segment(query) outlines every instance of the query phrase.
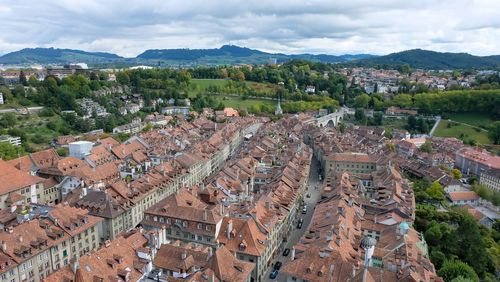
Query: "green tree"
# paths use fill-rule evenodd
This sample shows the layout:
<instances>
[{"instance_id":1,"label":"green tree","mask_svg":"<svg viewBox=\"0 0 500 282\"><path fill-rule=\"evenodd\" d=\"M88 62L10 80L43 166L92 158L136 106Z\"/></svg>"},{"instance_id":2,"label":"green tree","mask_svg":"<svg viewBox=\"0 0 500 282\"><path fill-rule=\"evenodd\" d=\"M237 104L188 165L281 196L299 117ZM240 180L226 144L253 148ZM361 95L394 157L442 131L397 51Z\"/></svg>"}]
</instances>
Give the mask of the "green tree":
<instances>
[{"instance_id":1,"label":"green tree","mask_svg":"<svg viewBox=\"0 0 500 282\"><path fill-rule=\"evenodd\" d=\"M473 268L467 264L459 260L447 260L439 270L438 275L444 278L445 281L451 281L456 278L461 277L471 279L472 281L479 282L479 278Z\"/></svg>"},{"instance_id":2,"label":"green tree","mask_svg":"<svg viewBox=\"0 0 500 282\"><path fill-rule=\"evenodd\" d=\"M7 142L0 142L0 158L4 160L9 160L14 159L18 157L18 155L23 155L24 151L22 147L20 146L15 146Z\"/></svg>"},{"instance_id":3,"label":"green tree","mask_svg":"<svg viewBox=\"0 0 500 282\"><path fill-rule=\"evenodd\" d=\"M491 125L490 126L488 132L489 137L490 137L494 144L500 144L500 121L496 121Z\"/></svg>"},{"instance_id":4,"label":"green tree","mask_svg":"<svg viewBox=\"0 0 500 282\"><path fill-rule=\"evenodd\" d=\"M2 125L6 127L13 127L16 125L17 121L17 117L15 113L4 113L1 120Z\"/></svg>"},{"instance_id":5,"label":"green tree","mask_svg":"<svg viewBox=\"0 0 500 282\"><path fill-rule=\"evenodd\" d=\"M443 235L442 235L439 223L438 223L434 221L432 223L431 221L430 227L426 230L424 234L426 241L433 245L438 245Z\"/></svg>"},{"instance_id":6,"label":"green tree","mask_svg":"<svg viewBox=\"0 0 500 282\"><path fill-rule=\"evenodd\" d=\"M440 201L444 200L444 194L445 196L444 190L440 183L438 181L434 181L431 185L426 191L426 192L430 198L431 197L433 200Z\"/></svg>"},{"instance_id":7,"label":"green tree","mask_svg":"<svg viewBox=\"0 0 500 282\"><path fill-rule=\"evenodd\" d=\"M459 251L458 255L462 261L470 265L478 275L483 276L490 266L490 258L486 251L486 247L483 236L480 231L480 227L477 221L471 215L466 215L461 222L455 233L456 243Z\"/></svg>"},{"instance_id":8,"label":"green tree","mask_svg":"<svg viewBox=\"0 0 500 282\"><path fill-rule=\"evenodd\" d=\"M454 178L454 179L458 179L462 178L462 174L460 170L456 168L454 168L451 172Z\"/></svg>"},{"instance_id":9,"label":"green tree","mask_svg":"<svg viewBox=\"0 0 500 282\"><path fill-rule=\"evenodd\" d=\"M365 125L366 125L367 119L363 108L356 108L354 118L355 116L355 120L359 122L360 124Z\"/></svg>"},{"instance_id":10,"label":"green tree","mask_svg":"<svg viewBox=\"0 0 500 282\"><path fill-rule=\"evenodd\" d=\"M20 72L19 79L19 83L24 86L28 86L28 82L26 78L26 76L24 72L24 71L21 70Z\"/></svg>"},{"instance_id":11,"label":"green tree","mask_svg":"<svg viewBox=\"0 0 500 282\"><path fill-rule=\"evenodd\" d=\"M357 108L367 108L368 104L369 103L371 99L369 95L363 93L355 98L354 102L354 106Z\"/></svg>"},{"instance_id":12,"label":"green tree","mask_svg":"<svg viewBox=\"0 0 500 282\"><path fill-rule=\"evenodd\" d=\"M410 73L410 65L408 64L403 64L401 67L401 73L406 74Z\"/></svg>"},{"instance_id":13,"label":"green tree","mask_svg":"<svg viewBox=\"0 0 500 282\"><path fill-rule=\"evenodd\" d=\"M432 144L428 141L426 141L420 148L420 149L422 152L431 153L432 151Z\"/></svg>"}]
</instances>

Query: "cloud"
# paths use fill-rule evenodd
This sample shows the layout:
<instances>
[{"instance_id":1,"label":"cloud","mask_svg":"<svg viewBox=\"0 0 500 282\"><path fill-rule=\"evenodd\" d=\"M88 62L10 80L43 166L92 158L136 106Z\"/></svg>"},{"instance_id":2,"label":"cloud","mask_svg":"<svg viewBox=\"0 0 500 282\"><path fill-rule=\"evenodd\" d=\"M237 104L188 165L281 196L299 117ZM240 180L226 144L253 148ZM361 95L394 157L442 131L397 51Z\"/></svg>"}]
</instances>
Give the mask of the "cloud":
<instances>
[{"instance_id":1,"label":"cloud","mask_svg":"<svg viewBox=\"0 0 500 282\"><path fill-rule=\"evenodd\" d=\"M466 52L480 55L500 54L500 18L497 13L500 8L500 2L496 0L447 0L437 1L429 0L411 1L389 0L312 1L282 0L269 1L195 0L186 1L174 0L122 1L116 0L101 1L91 0L40 0L22 1L0 0L0 54L26 47L52 47L114 52L123 56L135 56L147 49L176 48L213 48L225 44L235 44L271 52L294 53L308 52L333 54L358 53L384 54L414 48L430 49L439 51Z\"/></svg>"}]
</instances>

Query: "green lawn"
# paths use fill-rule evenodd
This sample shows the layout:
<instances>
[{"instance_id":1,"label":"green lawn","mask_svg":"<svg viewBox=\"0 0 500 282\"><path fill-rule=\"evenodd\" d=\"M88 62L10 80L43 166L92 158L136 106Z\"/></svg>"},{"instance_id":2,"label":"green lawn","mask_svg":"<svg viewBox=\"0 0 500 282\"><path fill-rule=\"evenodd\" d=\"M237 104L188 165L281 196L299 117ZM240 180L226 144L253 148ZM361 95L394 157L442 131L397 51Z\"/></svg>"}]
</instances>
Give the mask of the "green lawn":
<instances>
[{"instance_id":1,"label":"green lawn","mask_svg":"<svg viewBox=\"0 0 500 282\"><path fill-rule=\"evenodd\" d=\"M224 86L229 81L226 79L191 79L191 88L189 91L189 97L195 97L198 93L202 93L206 90L208 86L212 85L219 86ZM260 83L248 81L245 81L246 85L258 91L275 91L278 86L274 84L268 83Z\"/></svg>"},{"instance_id":2,"label":"green lawn","mask_svg":"<svg viewBox=\"0 0 500 282\"><path fill-rule=\"evenodd\" d=\"M223 96L216 96L216 100L221 102L227 107L231 107L235 109L243 109L243 108L247 109L252 105L260 107L263 105L274 107L276 103L274 101L262 99L243 99L239 97Z\"/></svg>"},{"instance_id":3,"label":"green lawn","mask_svg":"<svg viewBox=\"0 0 500 282\"><path fill-rule=\"evenodd\" d=\"M208 86L212 85L221 86L225 85L228 80L224 79L192 79L190 82L193 88L189 90L189 97L194 97L199 93L203 92Z\"/></svg>"},{"instance_id":4,"label":"green lawn","mask_svg":"<svg viewBox=\"0 0 500 282\"><path fill-rule=\"evenodd\" d=\"M488 114L484 113L458 113L454 114L449 114L448 119L459 122L464 123L475 126L486 126L486 127L492 123L493 119Z\"/></svg>"},{"instance_id":5,"label":"green lawn","mask_svg":"<svg viewBox=\"0 0 500 282\"><path fill-rule=\"evenodd\" d=\"M491 141L488 136L486 131L482 130L472 126L461 124L451 122L453 126L449 127L450 121L446 120L441 120L437 128L434 133L434 136L441 137L454 137L466 141L471 140L475 140L479 144L491 144Z\"/></svg>"}]
</instances>

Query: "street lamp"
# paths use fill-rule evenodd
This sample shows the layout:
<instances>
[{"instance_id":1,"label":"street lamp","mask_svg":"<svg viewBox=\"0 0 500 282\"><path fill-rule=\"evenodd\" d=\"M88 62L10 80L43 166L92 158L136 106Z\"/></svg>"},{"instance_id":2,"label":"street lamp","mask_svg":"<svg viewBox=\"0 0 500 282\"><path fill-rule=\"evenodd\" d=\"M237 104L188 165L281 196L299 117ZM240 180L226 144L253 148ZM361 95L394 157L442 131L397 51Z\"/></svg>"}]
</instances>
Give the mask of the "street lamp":
<instances>
[{"instance_id":1,"label":"street lamp","mask_svg":"<svg viewBox=\"0 0 500 282\"><path fill-rule=\"evenodd\" d=\"M365 250L364 267L363 276L361 281L366 282L366 278L368 270L369 265L373 254L374 253L374 249L377 242L376 239L373 238L369 236L365 236L361 241L360 246Z\"/></svg>"}]
</instances>

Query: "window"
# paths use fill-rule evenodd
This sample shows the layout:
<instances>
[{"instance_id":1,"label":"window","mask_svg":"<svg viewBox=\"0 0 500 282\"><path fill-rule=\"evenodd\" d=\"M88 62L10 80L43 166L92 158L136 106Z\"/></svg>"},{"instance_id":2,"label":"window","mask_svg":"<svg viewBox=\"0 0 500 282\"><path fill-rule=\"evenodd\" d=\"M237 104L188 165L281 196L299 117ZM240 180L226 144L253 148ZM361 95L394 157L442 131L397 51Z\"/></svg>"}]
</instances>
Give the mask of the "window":
<instances>
[{"instance_id":1,"label":"window","mask_svg":"<svg viewBox=\"0 0 500 282\"><path fill-rule=\"evenodd\" d=\"M67 250L63 250L63 257L67 257Z\"/></svg>"},{"instance_id":2,"label":"window","mask_svg":"<svg viewBox=\"0 0 500 282\"><path fill-rule=\"evenodd\" d=\"M203 225L200 223L197 224L197 229L202 229Z\"/></svg>"},{"instance_id":3,"label":"window","mask_svg":"<svg viewBox=\"0 0 500 282\"><path fill-rule=\"evenodd\" d=\"M206 231L211 231L211 226L209 225L206 226Z\"/></svg>"}]
</instances>

